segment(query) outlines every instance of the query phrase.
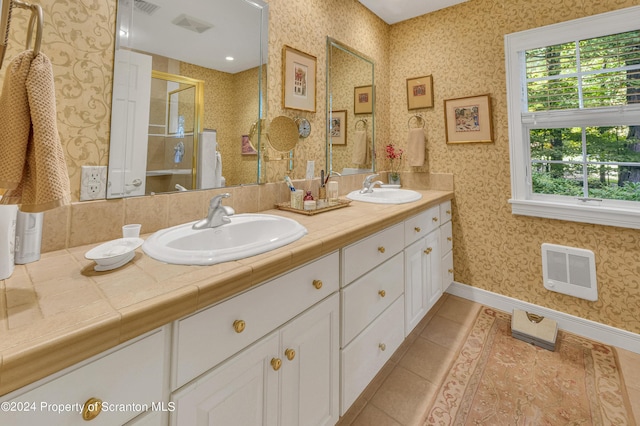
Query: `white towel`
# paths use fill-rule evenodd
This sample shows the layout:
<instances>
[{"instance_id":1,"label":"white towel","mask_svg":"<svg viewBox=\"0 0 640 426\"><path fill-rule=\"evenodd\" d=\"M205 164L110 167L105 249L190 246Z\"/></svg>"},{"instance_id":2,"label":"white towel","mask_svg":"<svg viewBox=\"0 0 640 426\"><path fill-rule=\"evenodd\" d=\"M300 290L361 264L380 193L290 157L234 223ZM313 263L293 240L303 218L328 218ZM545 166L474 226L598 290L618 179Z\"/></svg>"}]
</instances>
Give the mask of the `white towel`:
<instances>
[{"instance_id":1,"label":"white towel","mask_svg":"<svg viewBox=\"0 0 640 426\"><path fill-rule=\"evenodd\" d=\"M198 159L197 182L197 189L208 189L218 187L220 186L216 179L216 160L217 132L214 130L206 130L200 134L198 146Z\"/></svg>"},{"instance_id":2,"label":"white towel","mask_svg":"<svg viewBox=\"0 0 640 426\"><path fill-rule=\"evenodd\" d=\"M42 52L35 56L31 50L19 54L10 64L5 76L0 102L0 188L9 189L1 200L1 204L21 204L20 210L24 212L40 212L69 204L70 200L70 183L64 154L57 128L55 93L52 64Z\"/></svg>"},{"instance_id":3,"label":"white towel","mask_svg":"<svg viewBox=\"0 0 640 426\"><path fill-rule=\"evenodd\" d=\"M352 155L352 162L355 164L366 164L367 160L367 135L366 130L356 130L354 134L353 142Z\"/></svg>"},{"instance_id":4,"label":"white towel","mask_svg":"<svg viewBox=\"0 0 640 426\"><path fill-rule=\"evenodd\" d=\"M408 133L407 152L407 162L409 166L423 166L425 161L425 142L424 131L422 127L418 128L411 128Z\"/></svg>"},{"instance_id":5,"label":"white towel","mask_svg":"<svg viewBox=\"0 0 640 426\"><path fill-rule=\"evenodd\" d=\"M222 168L222 160L221 155L219 151L217 151L216 154L215 175L215 183L216 187L221 187L225 185L223 185Z\"/></svg>"}]
</instances>

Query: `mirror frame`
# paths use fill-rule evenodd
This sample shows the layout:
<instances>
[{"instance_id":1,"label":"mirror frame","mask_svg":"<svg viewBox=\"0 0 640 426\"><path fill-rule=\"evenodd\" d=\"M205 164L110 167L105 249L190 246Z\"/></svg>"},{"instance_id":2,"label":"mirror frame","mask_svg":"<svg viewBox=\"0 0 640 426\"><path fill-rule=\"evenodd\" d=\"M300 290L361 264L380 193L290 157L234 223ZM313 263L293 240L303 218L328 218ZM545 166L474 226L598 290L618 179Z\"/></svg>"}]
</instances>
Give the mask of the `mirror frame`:
<instances>
[{"instance_id":1,"label":"mirror frame","mask_svg":"<svg viewBox=\"0 0 640 426\"><path fill-rule=\"evenodd\" d=\"M375 173L376 169L375 134L375 115L376 111L375 78L375 62L369 57L341 42L327 35L326 70L326 170L330 173L335 173L333 169L333 154L332 150L330 125L332 117L331 64L332 53L331 49L335 47L368 63L371 65L372 104L371 121L371 168L370 173Z\"/></svg>"}]
</instances>

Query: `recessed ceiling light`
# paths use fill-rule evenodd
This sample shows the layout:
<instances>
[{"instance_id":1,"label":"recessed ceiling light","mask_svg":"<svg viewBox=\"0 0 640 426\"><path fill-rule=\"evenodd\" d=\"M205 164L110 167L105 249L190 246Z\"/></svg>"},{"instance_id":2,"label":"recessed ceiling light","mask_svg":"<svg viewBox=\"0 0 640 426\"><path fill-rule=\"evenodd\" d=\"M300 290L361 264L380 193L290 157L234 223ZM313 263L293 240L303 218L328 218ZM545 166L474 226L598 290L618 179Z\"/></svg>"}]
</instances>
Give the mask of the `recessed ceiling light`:
<instances>
[{"instance_id":1,"label":"recessed ceiling light","mask_svg":"<svg viewBox=\"0 0 640 426\"><path fill-rule=\"evenodd\" d=\"M228 56L224 58L228 61L233 61L234 59L234 57L230 56Z\"/></svg>"}]
</instances>

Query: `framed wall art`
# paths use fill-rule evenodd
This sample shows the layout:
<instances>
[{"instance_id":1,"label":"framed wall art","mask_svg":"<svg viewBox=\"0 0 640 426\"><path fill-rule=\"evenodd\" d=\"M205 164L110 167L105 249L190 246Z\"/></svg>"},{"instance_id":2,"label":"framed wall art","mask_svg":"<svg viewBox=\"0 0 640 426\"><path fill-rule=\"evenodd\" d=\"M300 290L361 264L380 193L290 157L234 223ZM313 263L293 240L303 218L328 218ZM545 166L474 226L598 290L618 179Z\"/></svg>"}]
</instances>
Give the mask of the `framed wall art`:
<instances>
[{"instance_id":1,"label":"framed wall art","mask_svg":"<svg viewBox=\"0 0 640 426\"><path fill-rule=\"evenodd\" d=\"M360 86L354 88L354 114L371 114L373 110L373 85L367 86Z\"/></svg>"},{"instance_id":2,"label":"framed wall art","mask_svg":"<svg viewBox=\"0 0 640 426\"><path fill-rule=\"evenodd\" d=\"M338 111L332 111L331 114L330 128L331 144L334 145L346 145L347 141L347 110L340 110Z\"/></svg>"},{"instance_id":3,"label":"framed wall art","mask_svg":"<svg viewBox=\"0 0 640 426\"><path fill-rule=\"evenodd\" d=\"M283 48L283 108L295 109L304 111L315 112L316 108L316 57L305 53L291 47L285 45Z\"/></svg>"},{"instance_id":4,"label":"framed wall art","mask_svg":"<svg viewBox=\"0 0 640 426\"><path fill-rule=\"evenodd\" d=\"M434 106L433 87L433 80L431 75L407 79L406 83L407 89L407 102L408 110L412 110L424 108L430 108Z\"/></svg>"},{"instance_id":5,"label":"framed wall art","mask_svg":"<svg viewBox=\"0 0 640 426\"><path fill-rule=\"evenodd\" d=\"M491 111L491 102L489 94L469 97L444 100L445 113L446 143L484 143L493 142Z\"/></svg>"}]
</instances>

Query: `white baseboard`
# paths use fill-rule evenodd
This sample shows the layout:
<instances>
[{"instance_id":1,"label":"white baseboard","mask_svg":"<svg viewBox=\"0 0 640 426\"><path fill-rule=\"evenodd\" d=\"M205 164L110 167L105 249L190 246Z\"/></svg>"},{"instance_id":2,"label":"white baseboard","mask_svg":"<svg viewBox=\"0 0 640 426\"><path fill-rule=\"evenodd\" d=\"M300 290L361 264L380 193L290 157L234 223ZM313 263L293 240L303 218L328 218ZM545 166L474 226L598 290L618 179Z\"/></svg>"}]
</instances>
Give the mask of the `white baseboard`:
<instances>
[{"instance_id":1,"label":"white baseboard","mask_svg":"<svg viewBox=\"0 0 640 426\"><path fill-rule=\"evenodd\" d=\"M640 334L634 333L554 310L495 293L456 282L453 282L445 292L509 313L516 309L525 310L555 320L559 328L584 337L631 351L640 354Z\"/></svg>"}]
</instances>

